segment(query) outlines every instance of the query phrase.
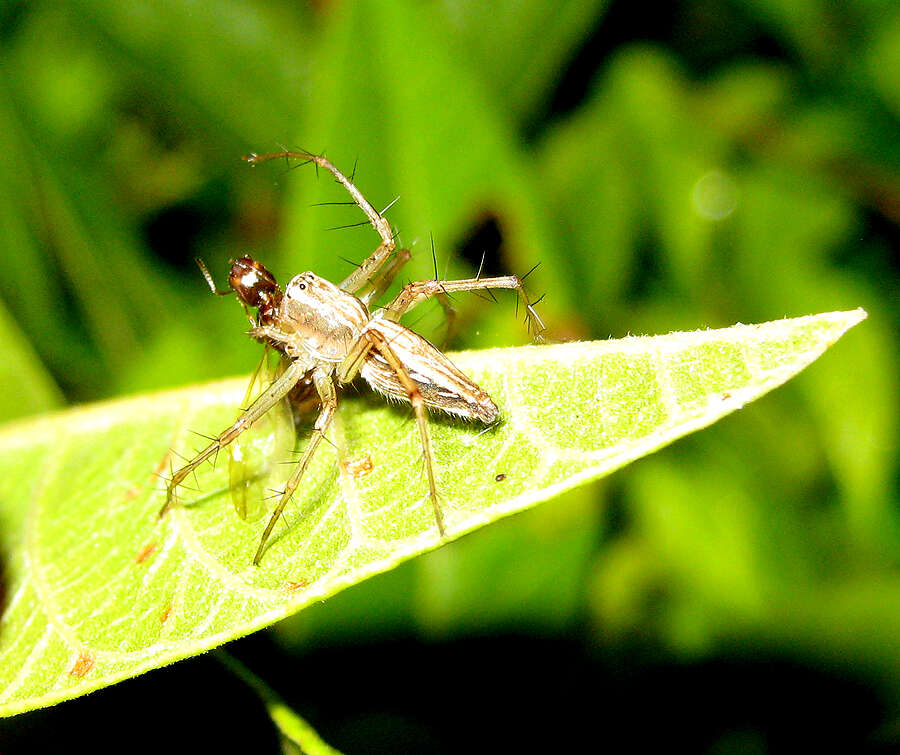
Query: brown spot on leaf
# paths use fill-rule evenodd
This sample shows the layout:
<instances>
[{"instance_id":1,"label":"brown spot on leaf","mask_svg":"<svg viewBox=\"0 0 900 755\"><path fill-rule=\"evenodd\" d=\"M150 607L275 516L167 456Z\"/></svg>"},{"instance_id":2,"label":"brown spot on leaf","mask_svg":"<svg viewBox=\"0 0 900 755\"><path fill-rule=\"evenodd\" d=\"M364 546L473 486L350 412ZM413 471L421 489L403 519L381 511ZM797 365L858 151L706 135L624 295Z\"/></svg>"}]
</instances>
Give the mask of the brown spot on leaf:
<instances>
[{"instance_id":1,"label":"brown spot on leaf","mask_svg":"<svg viewBox=\"0 0 900 755\"><path fill-rule=\"evenodd\" d=\"M167 469L169 465L172 452L169 450L162 458L154 470L154 471L149 479L154 480L163 474Z\"/></svg>"},{"instance_id":2,"label":"brown spot on leaf","mask_svg":"<svg viewBox=\"0 0 900 755\"><path fill-rule=\"evenodd\" d=\"M82 650L69 672L70 675L75 677L82 678L95 666L95 659L93 655L86 651Z\"/></svg>"},{"instance_id":3,"label":"brown spot on leaf","mask_svg":"<svg viewBox=\"0 0 900 755\"><path fill-rule=\"evenodd\" d=\"M167 622L171 615L173 608L173 604L170 603L160 615L160 621L163 625Z\"/></svg>"},{"instance_id":4,"label":"brown spot on leaf","mask_svg":"<svg viewBox=\"0 0 900 755\"><path fill-rule=\"evenodd\" d=\"M502 473L500 473L495 476L495 481L497 482L501 482L505 480L506 478L506 474Z\"/></svg>"},{"instance_id":5,"label":"brown spot on leaf","mask_svg":"<svg viewBox=\"0 0 900 755\"><path fill-rule=\"evenodd\" d=\"M138 553L135 559L136 563L142 563L148 559L157 548L157 543L151 543L144 546Z\"/></svg>"},{"instance_id":6,"label":"brown spot on leaf","mask_svg":"<svg viewBox=\"0 0 900 755\"><path fill-rule=\"evenodd\" d=\"M284 588L286 592L291 593L295 593L300 591L309 586L308 580L302 579L297 581L289 581L285 583Z\"/></svg>"},{"instance_id":7,"label":"brown spot on leaf","mask_svg":"<svg viewBox=\"0 0 900 755\"><path fill-rule=\"evenodd\" d=\"M370 455L367 454L356 459L345 461L342 465L345 471L355 479L357 479L370 473L373 469L374 465Z\"/></svg>"},{"instance_id":8,"label":"brown spot on leaf","mask_svg":"<svg viewBox=\"0 0 900 755\"><path fill-rule=\"evenodd\" d=\"M124 501L127 502L135 499L140 494L141 490L136 486L132 486L125 492L124 497Z\"/></svg>"}]
</instances>

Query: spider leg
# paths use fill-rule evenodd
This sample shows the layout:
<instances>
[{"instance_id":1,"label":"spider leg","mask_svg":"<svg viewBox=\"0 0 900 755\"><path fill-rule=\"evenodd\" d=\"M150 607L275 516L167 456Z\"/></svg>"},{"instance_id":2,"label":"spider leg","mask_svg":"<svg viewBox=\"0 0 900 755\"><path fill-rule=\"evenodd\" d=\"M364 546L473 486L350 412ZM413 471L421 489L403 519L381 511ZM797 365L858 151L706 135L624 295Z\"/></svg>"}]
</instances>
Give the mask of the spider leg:
<instances>
[{"instance_id":1,"label":"spider leg","mask_svg":"<svg viewBox=\"0 0 900 755\"><path fill-rule=\"evenodd\" d=\"M281 400L308 371L308 367L302 361L294 361L285 371L250 407L240 413L236 421L228 428L217 436L209 445L173 474L167 485L166 501L159 513L160 518L168 511L175 499L175 491L178 485L201 464L230 443Z\"/></svg>"},{"instance_id":2,"label":"spider leg","mask_svg":"<svg viewBox=\"0 0 900 755\"><path fill-rule=\"evenodd\" d=\"M411 257L409 250L401 247L391 261L379 270L367 284L364 291L357 295L368 309L371 303L378 300L390 286L396 276Z\"/></svg>"},{"instance_id":3,"label":"spider leg","mask_svg":"<svg viewBox=\"0 0 900 755\"><path fill-rule=\"evenodd\" d=\"M364 335L371 345L390 365L407 394L410 403L414 411L422 445L429 488L429 494L439 532L442 538L446 536L443 515L438 500L431 443L425 402L416 383L394 351L385 335L375 329L369 328Z\"/></svg>"},{"instance_id":4,"label":"spider leg","mask_svg":"<svg viewBox=\"0 0 900 755\"><path fill-rule=\"evenodd\" d=\"M442 297L448 296L450 292L484 290L499 288L515 290L525 306L528 321L532 328L535 340L541 340L541 334L545 326L529 298L519 277L514 275L488 278L475 278L443 281L439 280L430 280L408 283L392 302L384 308L384 318L397 322L405 314L429 298L436 298L440 301Z\"/></svg>"},{"instance_id":5,"label":"spider leg","mask_svg":"<svg viewBox=\"0 0 900 755\"><path fill-rule=\"evenodd\" d=\"M312 162L328 171L341 183L368 218L370 223L381 238L381 244L340 284L340 288L351 293L355 293L379 278L379 271L395 250L395 241L389 224L385 217L375 209L359 190L352 181L348 178L325 157L302 151L283 151L261 155L252 154L244 159L254 165L276 158L292 158Z\"/></svg>"},{"instance_id":6,"label":"spider leg","mask_svg":"<svg viewBox=\"0 0 900 755\"><path fill-rule=\"evenodd\" d=\"M313 378L315 386L318 392L322 407L314 426L313 432L301 458L295 467L283 490L278 504L271 516L261 538L259 545L253 560L254 565L258 565L261 559L267 541L277 521L297 487L307 467L332 420L337 407L337 398L333 379L330 374L317 367L313 372Z\"/></svg>"}]
</instances>

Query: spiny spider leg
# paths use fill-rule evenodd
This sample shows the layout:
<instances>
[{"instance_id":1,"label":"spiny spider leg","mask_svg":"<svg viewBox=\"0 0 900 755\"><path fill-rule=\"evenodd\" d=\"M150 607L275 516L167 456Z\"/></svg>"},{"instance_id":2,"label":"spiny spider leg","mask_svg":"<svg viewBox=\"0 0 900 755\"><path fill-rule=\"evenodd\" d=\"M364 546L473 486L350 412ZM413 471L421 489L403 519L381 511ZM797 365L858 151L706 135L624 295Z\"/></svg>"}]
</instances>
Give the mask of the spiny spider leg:
<instances>
[{"instance_id":1,"label":"spiny spider leg","mask_svg":"<svg viewBox=\"0 0 900 755\"><path fill-rule=\"evenodd\" d=\"M242 412L234 423L213 440L210 444L174 473L168 483L166 501L159 513L160 518L169 510L175 498L175 490L182 481L201 464L229 444L253 423L265 414L279 401L287 395L294 386L309 370L308 365L300 361L293 361L282 375L248 408Z\"/></svg>"},{"instance_id":2,"label":"spiny spider leg","mask_svg":"<svg viewBox=\"0 0 900 755\"><path fill-rule=\"evenodd\" d=\"M313 370L313 378L321 403L321 409L303 455L286 483L278 504L268 522L253 560L254 565L258 565L261 559L265 545L276 523L297 487L303 474L332 420L337 407L337 398L333 379L330 374L318 367Z\"/></svg>"},{"instance_id":3,"label":"spiny spider leg","mask_svg":"<svg viewBox=\"0 0 900 755\"><path fill-rule=\"evenodd\" d=\"M252 154L243 159L255 166L266 161L279 158L298 159L310 161L327 170L341 183L368 218L371 224L383 241L370 256L339 285L342 290L355 293L375 279L379 270L389 258L395 249L394 239L389 223L368 201L351 181L325 157L302 151L285 151L261 155Z\"/></svg>"},{"instance_id":4,"label":"spiny spider leg","mask_svg":"<svg viewBox=\"0 0 900 755\"><path fill-rule=\"evenodd\" d=\"M371 288L358 296L368 309L373 301L377 301L390 286L402 267L412 258L408 249L400 248L393 259L385 266L377 274L369 283ZM455 332L456 317L457 313L455 307L451 304L449 296L443 292L432 294L438 301L444 312L447 323L447 331L443 339L444 343L450 341ZM435 276L437 276L436 264L435 266Z\"/></svg>"},{"instance_id":5,"label":"spiny spider leg","mask_svg":"<svg viewBox=\"0 0 900 755\"><path fill-rule=\"evenodd\" d=\"M295 159L311 162L328 170L341 183L368 218L370 223L382 239L382 243L340 285L341 289L356 294L367 307L382 295L411 256L406 248L399 249L387 268L383 267L396 247L389 223L365 198L352 181L348 178L325 157L304 151L285 151L264 154L252 154L244 158L251 166L278 158ZM455 332L456 310L445 291L436 291L429 294L438 300L448 321L448 327L444 342L450 341ZM529 304L520 283L519 288L531 315L534 311ZM544 328L538 317L539 331ZM394 204L396 198L385 210Z\"/></svg>"},{"instance_id":6,"label":"spiny spider leg","mask_svg":"<svg viewBox=\"0 0 900 755\"><path fill-rule=\"evenodd\" d=\"M441 538L446 537L443 515L438 501L432 450L425 402L416 382L410 375L402 360L398 357L384 333L379 329L377 321L373 321L365 333L366 337L372 345L388 363L406 392L409 401L414 411L422 445L429 488L429 495L433 508L435 518Z\"/></svg>"},{"instance_id":7,"label":"spiny spider leg","mask_svg":"<svg viewBox=\"0 0 900 755\"><path fill-rule=\"evenodd\" d=\"M433 280L413 282L406 285L393 301L384 308L384 317L396 322L406 313L428 299L434 297L440 299L453 291L469 291L499 288L515 290L524 303L529 321L534 325L534 336L536 340L541 340L540 332L544 330L544 324L528 297L521 280L518 276L512 275L488 278L475 278L447 281Z\"/></svg>"},{"instance_id":8,"label":"spiny spider leg","mask_svg":"<svg viewBox=\"0 0 900 755\"><path fill-rule=\"evenodd\" d=\"M386 266L382 267L368 283L369 288L362 293L356 294L368 309L373 301L377 301L389 287L402 268L412 258L408 249L401 248Z\"/></svg>"}]
</instances>

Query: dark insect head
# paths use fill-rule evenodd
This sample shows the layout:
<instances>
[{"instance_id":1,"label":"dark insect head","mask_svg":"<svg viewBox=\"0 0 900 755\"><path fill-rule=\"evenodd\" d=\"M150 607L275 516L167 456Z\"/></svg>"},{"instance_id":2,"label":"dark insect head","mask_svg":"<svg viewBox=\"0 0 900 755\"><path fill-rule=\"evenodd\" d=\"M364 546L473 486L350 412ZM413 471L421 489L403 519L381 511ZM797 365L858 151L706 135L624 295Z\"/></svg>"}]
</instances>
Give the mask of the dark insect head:
<instances>
[{"instance_id":1,"label":"dark insect head","mask_svg":"<svg viewBox=\"0 0 900 755\"><path fill-rule=\"evenodd\" d=\"M282 297L282 292L271 272L263 265L248 255L233 261L229 276L229 286L237 295L239 299L245 306L258 308L259 312L258 318L259 324L270 324L277 313Z\"/></svg>"}]
</instances>

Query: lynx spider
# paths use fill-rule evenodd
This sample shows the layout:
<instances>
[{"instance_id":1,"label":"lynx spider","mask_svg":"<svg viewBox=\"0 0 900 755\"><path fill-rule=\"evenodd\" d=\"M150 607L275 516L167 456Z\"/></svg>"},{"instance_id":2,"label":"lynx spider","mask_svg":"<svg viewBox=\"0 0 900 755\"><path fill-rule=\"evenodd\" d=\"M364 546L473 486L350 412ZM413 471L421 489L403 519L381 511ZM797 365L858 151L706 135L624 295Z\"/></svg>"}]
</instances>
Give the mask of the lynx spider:
<instances>
[{"instance_id":1,"label":"lynx spider","mask_svg":"<svg viewBox=\"0 0 900 755\"><path fill-rule=\"evenodd\" d=\"M426 408L489 424L500 415L490 396L458 370L439 349L398 322L402 316L423 302L434 297L452 314L446 297L452 292L499 288L514 289L522 300L537 338L544 326L517 275L456 280L428 280L408 283L388 305L370 312L369 306L385 292L410 256L408 249L397 249L389 223L364 197L355 185L325 157L304 152L286 151L243 158L253 166L275 158L298 159L326 169L347 190L381 238L381 243L338 287L308 271L295 276L282 291L271 272L247 255L232 263L228 290L218 292L204 265L200 267L215 294L237 294L252 325L249 335L287 357L286 370L226 429L168 480L166 502L159 513L161 518L176 500L175 489L202 463L219 452L297 387L313 385L321 408L304 451L288 479L261 538L252 563L258 565L273 528L299 484L305 470L334 417L337 406L337 387L361 375L373 389L391 398L408 401L414 412L423 451L430 499L440 537L446 537L443 513L439 504Z\"/></svg>"}]
</instances>

